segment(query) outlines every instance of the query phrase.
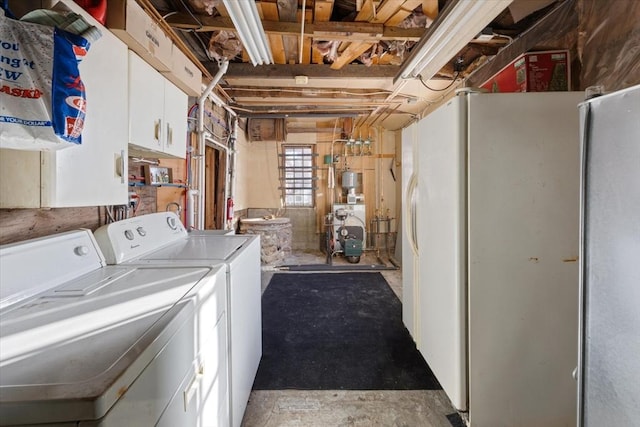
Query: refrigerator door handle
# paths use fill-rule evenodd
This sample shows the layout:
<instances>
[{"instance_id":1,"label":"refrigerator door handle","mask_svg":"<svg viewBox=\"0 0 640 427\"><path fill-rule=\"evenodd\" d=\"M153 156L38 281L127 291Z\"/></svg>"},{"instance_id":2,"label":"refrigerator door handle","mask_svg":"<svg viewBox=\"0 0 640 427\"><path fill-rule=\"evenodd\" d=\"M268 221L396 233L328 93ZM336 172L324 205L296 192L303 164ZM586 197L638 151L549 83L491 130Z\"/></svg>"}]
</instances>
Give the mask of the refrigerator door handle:
<instances>
[{"instance_id":1,"label":"refrigerator door handle","mask_svg":"<svg viewBox=\"0 0 640 427\"><path fill-rule=\"evenodd\" d=\"M417 178L415 174L412 174L407 187L407 199L409 202L409 209L405 210L407 216L406 221L408 225L409 236L409 241L413 250L417 255L418 251L417 224Z\"/></svg>"}]
</instances>

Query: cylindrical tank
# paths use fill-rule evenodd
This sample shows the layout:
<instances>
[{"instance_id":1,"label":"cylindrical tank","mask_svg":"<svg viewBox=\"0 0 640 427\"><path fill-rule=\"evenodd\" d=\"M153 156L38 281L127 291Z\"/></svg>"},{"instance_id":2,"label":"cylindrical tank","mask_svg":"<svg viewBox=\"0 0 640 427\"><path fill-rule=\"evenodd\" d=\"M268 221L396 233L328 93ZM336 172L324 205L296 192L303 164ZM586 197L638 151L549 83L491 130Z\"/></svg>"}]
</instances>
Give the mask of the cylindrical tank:
<instances>
[{"instance_id":1,"label":"cylindrical tank","mask_svg":"<svg viewBox=\"0 0 640 427\"><path fill-rule=\"evenodd\" d=\"M342 174L342 187L347 188L355 188L357 185L357 174L356 172L348 171L344 171Z\"/></svg>"}]
</instances>

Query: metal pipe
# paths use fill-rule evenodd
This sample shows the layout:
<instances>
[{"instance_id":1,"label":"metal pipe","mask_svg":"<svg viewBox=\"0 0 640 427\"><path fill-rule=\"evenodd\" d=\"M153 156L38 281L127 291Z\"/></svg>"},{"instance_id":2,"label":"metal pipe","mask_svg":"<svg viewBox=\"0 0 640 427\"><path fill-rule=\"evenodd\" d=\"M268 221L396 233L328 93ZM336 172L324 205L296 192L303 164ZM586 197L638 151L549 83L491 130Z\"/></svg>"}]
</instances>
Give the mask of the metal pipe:
<instances>
[{"instance_id":1,"label":"metal pipe","mask_svg":"<svg viewBox=\"0 0 640 427\"><path fill-rule=\"evenodd\" d=\"M229 179L229 197L234 198L235 176L236 164L237 158L235 146L237 139L239 125L237 116L233 115L232 121L231 132L231 136L229 142L230 151L231 159L231 169Z\"/></svg>"},{"instance_id":2,"label":"metal pipe","mask_svg":"<svg viewBox=\"0 0 640 427\"><path fill-rule=\"evenodd\" d=\"M228 68L229 61L226 58L218 62L219 67L218 71L201 95L198 99L197 133L198 139L198 155L196 156L197 172L196 188L194 190L198 191L197 195L197 224L187 224L187 229L197 228L196 229L204 230L205 205L204 207L205 187L205 144L204 115L204 103L213 90L215 86L226 72ZM186 218L191 218L188 214Z\"/></svg>"}]
</instances>

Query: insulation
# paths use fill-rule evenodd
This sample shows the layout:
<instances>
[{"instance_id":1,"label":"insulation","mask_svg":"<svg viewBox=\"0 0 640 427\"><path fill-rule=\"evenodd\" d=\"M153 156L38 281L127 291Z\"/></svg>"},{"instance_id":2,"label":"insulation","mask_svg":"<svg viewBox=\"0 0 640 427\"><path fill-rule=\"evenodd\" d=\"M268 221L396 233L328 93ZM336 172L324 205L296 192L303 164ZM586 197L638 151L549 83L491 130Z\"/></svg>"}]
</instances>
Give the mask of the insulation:
<instances>
[{"instance_id":1,"label":"insulation","mask_svg":"<svg viewBox=\"0 0 640 427\"><path fill-rule=\"evenodd\" d=\"M232 59L242 52L243 45L234 32L226 31L220 31L213 34L209 42L208 51L212 58L219 60L223 58Z\"/></svg>"},{"instance_id":2,"label":"insulation","mask_svg":"<svg viewBox=\"0 0 640 427\"><path fill-rule=\"evenodd\" d=\"M222 2L222 0L187 0L192 9L198 13L206 13L209 15L213 15L213 10L219 6Z\"/></svg>"},{"instance_id":3,"label":"insulation","mask_svg":"<svg viewBox=\"0 0 640 427\"><path fill-rule=\"evenodd\" d=\"M314 41L312 45L314 49L315 49L322 54L324 58L328 63L332 63L336 60L338 56L337 52L339 46L341 42L339 41Z\"/></svg>"}]
</instances>

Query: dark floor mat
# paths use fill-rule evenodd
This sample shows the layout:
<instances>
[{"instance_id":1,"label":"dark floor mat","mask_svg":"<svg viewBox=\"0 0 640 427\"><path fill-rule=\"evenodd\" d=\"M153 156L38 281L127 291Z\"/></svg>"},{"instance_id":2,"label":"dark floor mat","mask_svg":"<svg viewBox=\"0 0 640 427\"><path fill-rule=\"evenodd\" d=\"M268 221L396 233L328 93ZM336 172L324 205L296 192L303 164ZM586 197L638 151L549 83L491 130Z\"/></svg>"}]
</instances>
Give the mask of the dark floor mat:
<instances>
[{"instance_id":1,"label":"dark floor mat","mask_svg":"<svg viewBox=\"0 0 640 427\"><path fill-rule=\"evenodd\" d=\"M262 298L263 340L263 354L254 384L256 390L302 389L325 390L413 390L441 388L413 342L401 319L401 304L380 273L291 274L274 274Z\"/></svg>"}]
</instances>

